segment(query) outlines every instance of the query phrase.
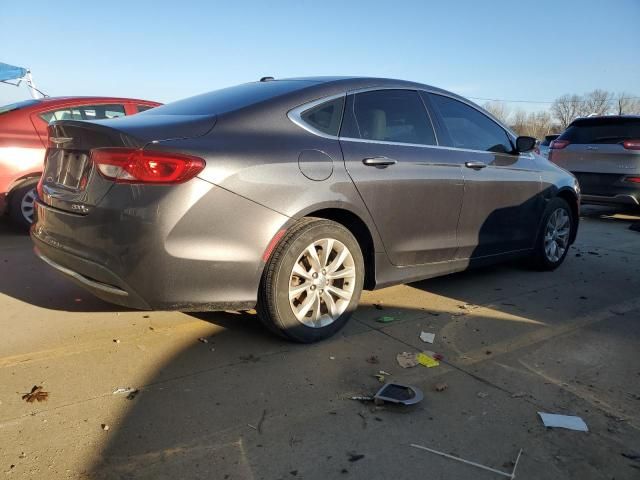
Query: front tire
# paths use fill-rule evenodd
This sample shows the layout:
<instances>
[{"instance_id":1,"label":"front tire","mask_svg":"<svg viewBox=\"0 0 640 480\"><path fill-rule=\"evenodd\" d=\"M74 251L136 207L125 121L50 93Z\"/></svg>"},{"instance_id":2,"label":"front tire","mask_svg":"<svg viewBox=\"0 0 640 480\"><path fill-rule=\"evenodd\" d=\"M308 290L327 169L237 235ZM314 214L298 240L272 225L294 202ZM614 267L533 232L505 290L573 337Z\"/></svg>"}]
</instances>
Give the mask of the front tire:
<instances>
[{"instance_id":1,"label":"front tire","mask_svg":"<svg viewBox=\"0 0 640 480\"><path fill-rule=\"evenodd\" d=\"M26 230L28 230L33 222L35 210L35 200L37 197L36 188L38 179L33 179L25 182L17 188L13 190L10 196L10 216L13 222Z\"/></svg>"},{"instance_id":2,"label":"front tire","mask_svg":"<svg viewBox=\"0 0 640 480\"><path fill-rule=\"evenodd\" d=\"M568 203L562 198L556 197L550 201L545 210L539 231L537 235L534 251L531 257L531 264L536 270L549 271L554 270L562 264L568 252L571 240L574 236L574 232L576 223Z\"/></svg>"},{"instance_id":3,"label":"front tire","mask_svg":"<svg viewBox=\"0 0 640 480\"><path fill-rule=\"evenodd\" d=\"M358 304L364 280L364 261L358 242L347 228L330 220L307 217L289 229L272 254L266 266L261 283L257 308L260 319L272 330L290 340L303 343L311 343L331 337L345 325Z\"/></svg>"}]
</instances>

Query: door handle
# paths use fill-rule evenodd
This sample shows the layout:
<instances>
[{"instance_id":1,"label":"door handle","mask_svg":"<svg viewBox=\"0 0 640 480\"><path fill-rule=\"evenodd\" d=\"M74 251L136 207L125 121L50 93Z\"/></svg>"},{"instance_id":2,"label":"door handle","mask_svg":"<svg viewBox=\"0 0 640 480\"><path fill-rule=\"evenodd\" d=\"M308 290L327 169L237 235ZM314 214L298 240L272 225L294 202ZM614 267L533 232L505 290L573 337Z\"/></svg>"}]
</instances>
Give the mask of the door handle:
<instances>
[{"instance_id":1,"label":"door handle","mask_svg":"<svg viewBox=\"0 0 640 480\"><path fill-rule=\"evenodd\" d=\"M483 162L475 161L469 161L464 163L467 168L470 168L478 170L487 167L487 164Z\"/></svg>"},{"instance_id":2,"label":"door handle","mask_svg":"<svg viewBox=\"0 0 640 480\"><path fill-rule=\"evenodd\" d=\"M396 164L398 161L385 157L375 157L371 158L366 158L362 161L364 165L370 166L381 167L385 167Z\"/></svg>"}]
</instances>

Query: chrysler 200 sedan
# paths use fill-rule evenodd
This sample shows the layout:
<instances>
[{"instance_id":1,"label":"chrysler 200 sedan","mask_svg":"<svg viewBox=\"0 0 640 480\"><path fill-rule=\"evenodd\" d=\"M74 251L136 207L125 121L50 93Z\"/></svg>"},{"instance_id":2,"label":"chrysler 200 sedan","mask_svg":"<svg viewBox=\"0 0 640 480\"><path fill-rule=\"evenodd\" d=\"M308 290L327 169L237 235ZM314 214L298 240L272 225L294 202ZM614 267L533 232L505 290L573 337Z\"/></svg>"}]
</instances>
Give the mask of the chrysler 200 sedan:
<instances>
[{"instance_id":1,"label":"chrysler 200 sedan","mask_svg":"<svg viewBox=\"0 0 640 480\"><path fill-rule=\"evenodd\" d=\"M274 331L294 341L311 342L331 336L345 324L359 302L361 291L432 277L517 257L525 257L539 269L553 270L562 263L576 235L579 216L579 190L574 176L532 153L536 139L517 136L479 107L455 94L422 84L387 79L330 77L277 80L270 78L185 99L129 117L97 121L58 121L50 125L45 170L38 188L36 222L30 230L38 257L104 300L133 308L192 311L257 309L260 319Z\"/></svg>"}]
</instances>

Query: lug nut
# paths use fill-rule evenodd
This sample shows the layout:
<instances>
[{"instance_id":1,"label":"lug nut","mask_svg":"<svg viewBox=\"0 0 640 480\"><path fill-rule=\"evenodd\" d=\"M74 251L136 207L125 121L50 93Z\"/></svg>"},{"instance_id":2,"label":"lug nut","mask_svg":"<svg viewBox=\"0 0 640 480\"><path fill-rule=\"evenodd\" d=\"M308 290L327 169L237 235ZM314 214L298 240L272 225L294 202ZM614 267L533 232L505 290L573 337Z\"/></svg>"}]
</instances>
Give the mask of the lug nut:
<instances>
[{"instance_id":1,"label":"lug nut","mask_svg":"<svg viewBox=\"0 0 640 480\"><path fill-rule=\"evenodd\" d=\"M312 278L318 278L318 275L315 271L312 275Z\"/></svg>"},{"instance_id":2,"label":"lug nut","mask_svg":"<svg viewBox=\"0 0 640 480\"><path fill-rule=\"evenodd\" d=\"M309 288L313 291L317 288L315 287L317 286L313 285Z\"/></svg>"}]
</instances>

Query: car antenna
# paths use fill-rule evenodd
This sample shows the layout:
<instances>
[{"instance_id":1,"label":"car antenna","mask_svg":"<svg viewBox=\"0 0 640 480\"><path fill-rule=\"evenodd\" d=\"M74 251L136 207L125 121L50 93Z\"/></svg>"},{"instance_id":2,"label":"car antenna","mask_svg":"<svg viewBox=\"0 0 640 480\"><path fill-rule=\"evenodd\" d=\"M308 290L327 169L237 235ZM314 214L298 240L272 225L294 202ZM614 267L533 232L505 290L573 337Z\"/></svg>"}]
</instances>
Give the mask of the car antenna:
<instances>
[{"instance_id":1,"label":"car antenna","mask_svg":"<svg viewBox=\"0 0 640 480\"><path fill-rule=\"evenodd\" d=\"M260 78L260 82L264 82L271 81L275 80L275 78L271 76L267 76Z\"/></svg>"}]
</instances>

